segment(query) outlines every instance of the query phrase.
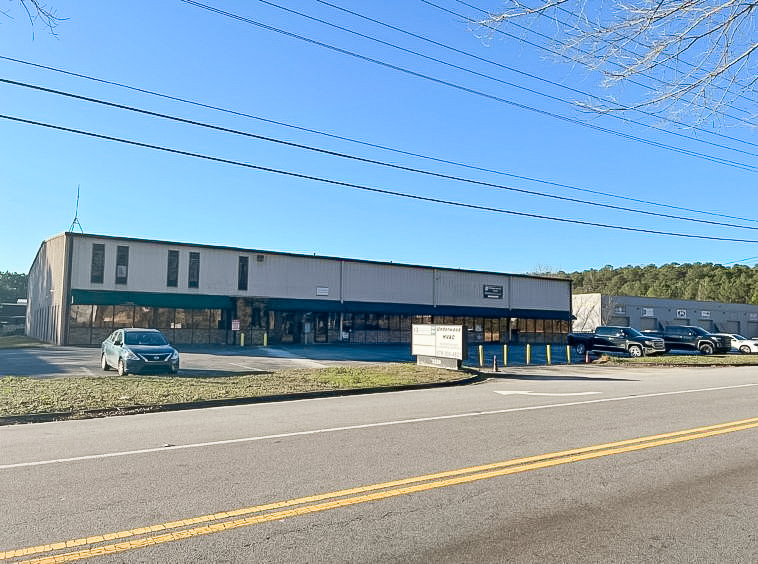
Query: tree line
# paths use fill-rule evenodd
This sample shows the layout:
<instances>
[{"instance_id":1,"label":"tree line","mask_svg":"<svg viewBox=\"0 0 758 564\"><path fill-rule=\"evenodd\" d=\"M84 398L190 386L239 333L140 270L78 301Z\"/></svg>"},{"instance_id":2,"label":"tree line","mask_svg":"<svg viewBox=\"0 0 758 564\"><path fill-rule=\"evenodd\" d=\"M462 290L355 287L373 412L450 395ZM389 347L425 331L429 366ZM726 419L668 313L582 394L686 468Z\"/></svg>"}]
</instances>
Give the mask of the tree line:
<instances>
[{"instance_id":1,"label":"tree line","mask_svg":"<svg viewBox=\"0 0 758 564\"><path fill-rule=\"evenodd\" d=\"M0 271L0 303L15 303L18 298L27 298L27 274L21 273L4 272Z\"/></svg>"},{"instance_id":2,"label":"tree line","mask_svg":"<svg viewBox=\"0 0 758 564\"><path fill-rule=\"evenodd\" d=\"M705 263L682 264L672 263L667 265L629 266L618 268L606 266L598 270L594 269L571 273L558 273L572 280L573 293L600 293L610 295L618 295L725 302L730 303L758 304L758 266L752 268L742 265L727 267L719 264Z\"/></svg>"}]
</instances>

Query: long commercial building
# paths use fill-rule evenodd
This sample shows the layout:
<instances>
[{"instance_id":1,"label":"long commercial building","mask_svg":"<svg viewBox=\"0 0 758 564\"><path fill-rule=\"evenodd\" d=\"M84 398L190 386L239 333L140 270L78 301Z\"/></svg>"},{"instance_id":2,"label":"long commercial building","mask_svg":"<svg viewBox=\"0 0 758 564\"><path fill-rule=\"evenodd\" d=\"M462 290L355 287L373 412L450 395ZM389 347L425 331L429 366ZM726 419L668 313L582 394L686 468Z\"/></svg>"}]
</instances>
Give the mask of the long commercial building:
<instances>
[{"instance_id":1,"label":"long commercial building","mask_svg":"<svg viewBox=\"0 0 758 564\"><path fill-rule=\"evenodd\" d=\"M412 323L455 323L467 327L469 342L563 342L571 324L571 282L564 279L388 263L237 248L65 232L43 242L30 269L26 331L29 336L60 345L97 345L116 327L148 327L161 329L174 344L239 344L243 335L245 344L336 343L409 343Z\"/></svg>"},{"instance_id":2,"label":"long commercial building","mask_svg":"<svg viewBox=\"0 0 758 564\"><path fill-rule=\"evenodd\" d=\"M593 293L574 295L572 300L575 319L573 326L576 331L591 331L600 325L630 326L642 330L659 330L668 325L689 325L700 326L711 332L736 333L752 338L758 336L758 305L725 303L710 301L702 301L611 295Z\"/></svg>"}]
</instances>

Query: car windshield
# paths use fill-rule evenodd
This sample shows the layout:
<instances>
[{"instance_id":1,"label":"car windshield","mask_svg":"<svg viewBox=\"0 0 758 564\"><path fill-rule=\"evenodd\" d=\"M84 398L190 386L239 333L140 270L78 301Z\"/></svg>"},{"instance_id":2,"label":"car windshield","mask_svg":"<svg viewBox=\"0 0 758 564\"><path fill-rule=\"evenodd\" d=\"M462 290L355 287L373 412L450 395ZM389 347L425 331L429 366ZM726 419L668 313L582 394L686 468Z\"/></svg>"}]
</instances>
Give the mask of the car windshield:
<instances>
[{"instance_id":1,"label":"car windshield","mask_svg":"<svg viewBox=\"0 0 758 564\"><path fill-rule=\"evenodd\" d=\"M625 330L628 336L639 337L646 337L646 336L636 329L632 328L626 328Z\"/></svg>"},{"instance_id":2,"label":"car windshield","mask_svg":"<svg viewBox=\"0 0 758 564\"><path fill-rule=\"evenodd\" d=\"M124 339L126 345L140 345L157 346L166 345L167 343L163 335L158 332L146 332L125 332Z\"/></svg>"},{"instance_id":3,"label":"car windshield","mask_svg":"<svg viewBox=\"0 0 758 564\"><path fill-rule=\"evenodd\" d=\"M734 334L733 336L732 334L732 338L738 340L747 340L746 337L743 336L738 334Z\"/></svg>"}]
</instances>

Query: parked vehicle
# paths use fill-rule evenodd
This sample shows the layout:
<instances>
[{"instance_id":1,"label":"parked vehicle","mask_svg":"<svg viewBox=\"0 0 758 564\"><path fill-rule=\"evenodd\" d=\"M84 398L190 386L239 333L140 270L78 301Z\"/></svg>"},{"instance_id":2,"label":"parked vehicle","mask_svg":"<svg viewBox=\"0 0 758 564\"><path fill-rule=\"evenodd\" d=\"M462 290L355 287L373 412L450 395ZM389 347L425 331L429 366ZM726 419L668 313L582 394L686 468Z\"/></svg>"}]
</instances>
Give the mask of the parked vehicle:
<instances>
[{"instance_id":1,"label":"parked vehicle","mask_svg":"<svg viewBox=\"0 0 758 564\"><path fill-rule=\"evenodd\" d=\"M758 353L758 339L749 339L739 334L724 333L720 333L717 335L723 335L727 337L731 340L731 346L733 351L738 351L744 354Z\"/></svg>"},{"instance_id":2,"label":"parked vehicle","mask_svg":"<svg viewBox=\"0 0 758 564\"><path fill-rule=\"evenodd\" d=\"M572 333L567 336L567 344L574 347L578 354L582 355L589 351L624 352L634 357L665 352L665 344L662 338L646 335L631 327L609 326L600 326L590 333Z\"/></svg>"},{"instance_id":3,"label":"parked vehicle","mask_svg":"<svg viewBox=\"0 0 758 564\"><path fill-rule=\"evenodd\" d=\"M643 331L645 335L660 337L664 338L665 344L666 352L673 350L694 351L698 351L703 354L723 354L729 352L732 346L730 338L726 336L710 333L703 328L698 326L684 326L670 325L665 327L663 331Z\"/></svg>"},{"instance_id":4,"label":"parked vehicle","mask_svg":"<svg viewBox=\"0 0 758 564\"><path fill-rule=\"evenodd\" d=\"M119 375L131 373L157 371L167 371L173 374L177 374L179 367L179 353L168 342L159 330L151 329L123 328L113 332L101 345L101 367L105 372L112 367L117 369Z\"/></svg>"}]
</instances>

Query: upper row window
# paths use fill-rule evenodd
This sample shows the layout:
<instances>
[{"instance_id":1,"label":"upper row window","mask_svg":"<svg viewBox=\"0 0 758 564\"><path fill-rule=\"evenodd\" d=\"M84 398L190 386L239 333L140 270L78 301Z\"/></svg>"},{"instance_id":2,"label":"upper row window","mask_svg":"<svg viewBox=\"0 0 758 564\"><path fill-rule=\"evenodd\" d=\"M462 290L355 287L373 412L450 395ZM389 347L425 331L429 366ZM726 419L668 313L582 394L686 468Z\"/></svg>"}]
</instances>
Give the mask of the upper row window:
<instances>
[{"instance_id":1,"label":"upper row window","mask_svg":"<svg viewBox=\"0 0 758 564\"><path fill-rule=\"evenodd\" d=\"M103 244L94 243L92 246L91 269L91 283L103 284L104 280L105 254L105 245Z\"/></svg>"},{"instance_id":2,"label":"upper row window","mask_svg":"<svg viewBox=\"0 0 758 564\"><path fill-rule=\"evenodd\" d=\"M90 281L94 284L102 284L104 280L105 260L105 245L101 243L93 243L92 248ZM129 246L117 246L115 277L115 283L119 285L127 285L129 262ZM179 270L179 251L169 249L168 254L166 287L177 287ZM199 288L200 260L200 252L189 252L188 288ZM247 289L248 257L240 257L239 285L240 289Z\"/></svg>"},{"instance_id":3,"label":"upper row window","mask_svg":"<svg viewBox=\"0 0 758 564\"><path fill-rule=\"evenodd\" d=\"M189 252L188 288L199 288L200 259L200 254L197 252Z\"/></svg>"},{"instance_id":4,"label":"upper row window","mask_svg":"<svg viewBox=\"0 0 758 564\"><path fill-rule=\"evenodd\" d=\"M238 290L243 290L243 291L248 289L249 267L249 258L246 256L239 256L238 267Z\"/></svg>"},{"instance_id":5,"label":"upper row window","mask_svg":"<svg viewBox=\"0 0 758 564\"><path fill-rule=\"evenodd\" d=\"M115 284L126 284L128 276L129 250L129 246L117 246L116 267L116 271Z\"/></svg>"},{"instance_id":6,"label":"upper row window","mask_svg":"<svg viewBox=\"0 0 758 564\"><path fill-rule=\"evenodd\" d=\"M178 287L179 270L180 254L178 250L168 250L167 275L166 283L167 287ZM199 288L200 256L199 252L189 252L188 275L187 284L189 288Z\"/></svg>"},{"instance_id":7,"label":"upper row window","mask_svg":"<svg viewBox=\"0 0 758 564\"><path fill-rule=\"evenodd\" d=\"M92 284L102 284L104 281L105 257L105 245L100 243L94 243L92 247L91 268L91 274L90 279ZM115 278L115 284L126 284L128 277L129 246L117 246Z\"/></svg>"},{"instance_id":8,"label":"upper row window","mask_svg":"<svg viewBox=\"0 0 758 564\"><path fill-rule=\"evenodd\" d=\"M167 277L167 287L178 287L179 262L179 251L173 250L168 250Z\"/></svg>"}]
</instances>

